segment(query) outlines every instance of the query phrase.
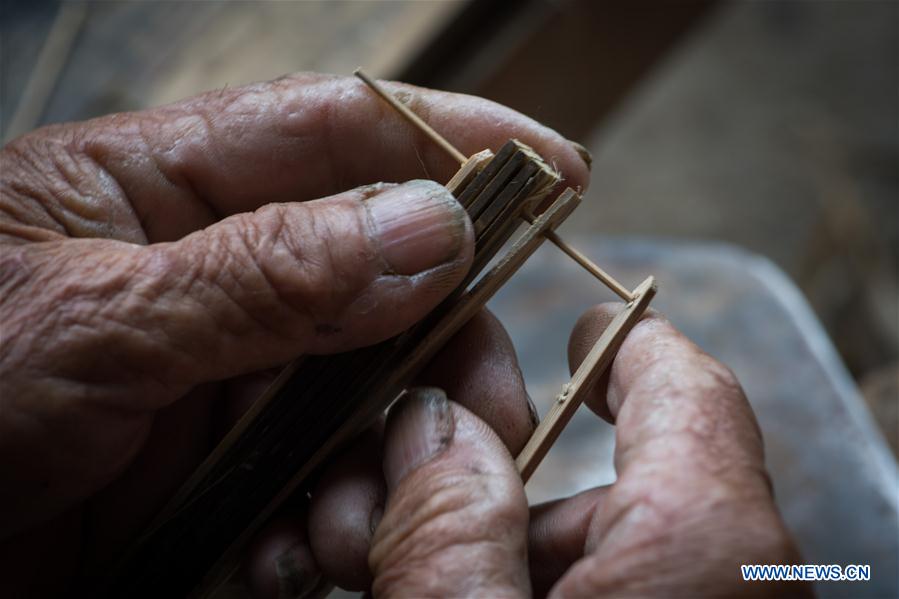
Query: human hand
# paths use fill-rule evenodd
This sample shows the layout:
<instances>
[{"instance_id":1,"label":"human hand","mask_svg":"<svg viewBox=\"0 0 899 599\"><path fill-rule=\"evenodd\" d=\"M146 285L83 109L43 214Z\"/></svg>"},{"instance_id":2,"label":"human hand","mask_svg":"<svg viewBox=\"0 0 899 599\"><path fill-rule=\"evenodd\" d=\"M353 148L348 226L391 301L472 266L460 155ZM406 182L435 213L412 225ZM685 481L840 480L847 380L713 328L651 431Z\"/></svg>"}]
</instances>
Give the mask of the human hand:
<instances>
[{"instance_id":1,"label":"human hand","mask_svg":"<svg viewBox=\"0 0 899 599\"><path fill-rule=\"evenodd\" d=\"M434 183L372 184L426 177L445 182L458 167L355 80L303 73L272 82L210 93L163 108L44 128L10 143L2 151L0 182L0 311L3 327L0 349L0 578L5 597L59 592L80 574L103 569L167 500L270 379L271 370L302 354L334 353L370 344L399 333L436 306L467 272L472 254L471 223L445 190ZM569 141L521 115L484 100L392 84L426 120L469 154L516 136L559 166L571 186L586 186L587 168ZM530 422L525 403L516 395L514 403L485 404L515 422ZM341 518L325 510L319 518Z\"/></svg>"},{"instance_id":2,"label":"human hand","mask_svg":"<svg viewBox=\"0 0 899 599\"><path fill-rule=\"evenodd\" d=\"M624 342L607 376L597 385L587 403L595 411L616 423L615 465L618 477L613 484L529 509L510 452L483 421L438 389L418 389L392 411L385 429L384 467L388 492L385 512L374 534L370 557L374 596L526 596L530 593L563 597L637 596L682 597L713 596L808 595L811 589L801 584L742 582L740 563L796 563L800 558L773 502L771 485L764 467L761 435L749 405L733 374L681 335L663 318L654 314L639 322ZM574 370L618 308L607 304L587 313L577 325L569 346L569 362Z\"/></svg>"}]
</instances>

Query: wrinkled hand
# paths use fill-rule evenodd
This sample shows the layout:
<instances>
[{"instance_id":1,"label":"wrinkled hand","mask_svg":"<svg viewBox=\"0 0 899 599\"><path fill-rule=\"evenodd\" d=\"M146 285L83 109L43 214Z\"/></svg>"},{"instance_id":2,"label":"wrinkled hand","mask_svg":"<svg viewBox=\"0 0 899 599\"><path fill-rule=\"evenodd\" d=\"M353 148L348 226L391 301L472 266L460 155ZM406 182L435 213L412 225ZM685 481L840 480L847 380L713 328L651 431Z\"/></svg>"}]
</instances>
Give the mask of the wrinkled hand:
<instances>
[{"instance_id":1,"label":"wrinkled hand","mask_svg":"<svg viewBox=\"0 0 899 599\"><path fill-rule=\"evenodd\" d=\"M432 182L378 183L423 178L445 181L459 168L355 80L307 74L199 96L164 108L44 128L4 147L0 180L0 479L0 594L11 596L59 592L79 576L102 570L173 493L270 379L272 370L301 354L333 353L371 344L400 332L436 306L467 272L472 254L471 223L445 189ZM372 490L364 462L346 457L320 481L314 503L284 515L259 542L260 555L309 537L313 559L343 583L366 585L365 548L338 555L341 531L368 530L371 509L359 511L354 499L369 493L363 508L375 507L383 496ZM568 140L513 111L476 98L393 85L425 119L468 154L518 137L560 167L570 186L586 186L586 166ZM514 362L470 366L507 370L508 389L477 398L479 417L492 424L514 452L533 428ZM460 338L497 340L497 324L484 314ZM261 587L272 584L263 573Z\"/></svg>"},{"instance_id":2,"label":"wrinkled hand","mask_svg":"<svg viewBox=\"0 0 899 599\"><path fill-rule=\"evenodd\" d=\"M795 563L800 560L773 502L769 479L764 469L761 434L743 392L731 372L692 344L659 315L643 319L627 337L608 375L588 400L591 409L615 422L618 434L614 458L618 477L614 484L528 510L522 485L507 447L479 417L449 398L466 397L431 388L417 390L392 411L386 426L384 464L388 493L386 509L375 534L370 555L374 596L464 596L515 597L548 593L556 597L650 596L663 597L809 595L808 587L742 582L740 563ZM617 309L607 304L588 313L579 321L569 346L569 362L574 370Z\"/></svg>"}]
</instances>

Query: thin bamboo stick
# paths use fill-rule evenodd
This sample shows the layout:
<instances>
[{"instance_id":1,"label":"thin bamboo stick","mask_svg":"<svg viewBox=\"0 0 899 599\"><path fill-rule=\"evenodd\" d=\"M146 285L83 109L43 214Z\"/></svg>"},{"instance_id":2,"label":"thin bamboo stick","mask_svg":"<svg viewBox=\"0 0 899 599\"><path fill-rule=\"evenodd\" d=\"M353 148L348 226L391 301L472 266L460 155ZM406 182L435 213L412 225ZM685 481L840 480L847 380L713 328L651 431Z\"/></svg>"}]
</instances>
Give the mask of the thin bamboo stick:
<instances>
[{"instance_id":1,"label":"thin bamboo stick","mask_svg":"<svg viewBox=\"0 0 899 599\"><path fill-rule=\"evenodd\" d=\"M633 294L609 274L578 250L566 242L553 231L547 231L546 236L551 242L626 302L631 302L634 298ZM534 216L524 213L523 218L530 223L534 223Z\"/></svg>"},{"instance_id":2,"label":"thin bamboo stick","mask_svg":"<svg viewBox=\"0 0 899 599\"><path fill-rule=\"evenodd\" d=\"M453 195L456 195L469 184L494 157L494 154L488 149L473 155L464 163L460 169L450 180L445 186Z\"/></svg>"},{"instance_id":3,"label":"thin bamboo stick","mask_svg":"<svg viewBox=\"0 0 899 599\"><path fill-rule=\"evenodd\" d=\"M651 275L633 291L634 300L628 303L606 328L576 371L569 384L567 384L516 459L516 465L524 482L528 480L586 396L609 366L627 335L645 311L656 292L655 280Z\"/></svg>"},{"instance_id":4,"label":"thin bamboo stick","mask_svg":"<svg viewBox=\"0 0 899 599\"><path fill-rule=\"evenodd\" d=\"M442 136L438 133L410 109L383 88L360 69L354 70L354 75L360 79L401 114L405 118L424 133L433 141L446 151L452 158L461 164L466 163L467 157Z\"/></svg>"},{"instance_id":5,"label":"thin bamboo stick","mask_svg":"<svg viewBox=\"0 0 899 599\"><path fill-rule=\"evenodd\" d=\"M563 240L554 231L549 231L544 234L550 241L611 290L617 295L627 302L633 301L634 297L625 287L600 267L588 259L586 256Z\"/></svg>"}]
</instances>

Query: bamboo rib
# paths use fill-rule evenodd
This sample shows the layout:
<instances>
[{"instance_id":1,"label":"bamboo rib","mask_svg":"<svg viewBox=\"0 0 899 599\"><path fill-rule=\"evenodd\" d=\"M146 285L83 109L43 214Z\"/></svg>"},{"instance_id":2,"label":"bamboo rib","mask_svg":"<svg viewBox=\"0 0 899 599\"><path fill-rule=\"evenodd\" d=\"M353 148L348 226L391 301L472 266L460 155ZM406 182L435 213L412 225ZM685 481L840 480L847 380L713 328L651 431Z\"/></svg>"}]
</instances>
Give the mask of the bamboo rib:
<instances>
[{"instance_id":1,"label":"bamboo rib","mask_svg":"<svg viewBox=\"0 0 899 599\"><path fill-rule=\"evenodd\" d=\"M591 261L578 250L563 240L553 231L547 231L544 236L550 241L596 278L604 284L617 295L627 302L633 301L634 297L625 287L600 267Z\"/></svg>"},{"instance_id":2,"label":"bamboo rib","mask_svg":"<svg viewBox=\"0 0 899 599\"><path fill-rule=\"evenodd\" d=\"M610 365L626 336L644 313L656 291L654 278L650 276L634 290L635 299L627 304L616 316L599 338L576 371L570 382L563 390L516 459L516 466L525 482L529 479L550 448L591 389Z\"/></svg>"},{"instance_id":3,"label":"bamboo rib","mask_svg":"<svg viewBox=\"0 0 899 599\"><path fill-rule=\"evenodd\" d=\"M410 109L398 100L391 94L384 89L360 69L354 70L354 75L360 79L382 98L386 101L411 123L418 128L443 149L456 161L460 164L466 163L467 157L433 129L424 121Z\"/></svg>"},{"instance_id":4,"label":"bamboo rib","mask_svg":"<svg viewBox=\"0 0 899 599\"><path fill-rule=\"evenodd\" d=\"M487 149L473 155L464 163L460 169L450 180L445 186L455 197L473 180L494 157L494 153Z\"/></svg>"},{"instance_id":5,"label":"bamboo rib","mask_svg":"<svg viewBox=\"0 0 899 599\"><path fill-rule=\"evenodd\" d=\"M593 262L577 249L570 245L561 238L553 231L547 231L545 234L547 238L551 242L626 302L634 301L634 295L609 274ZM526 222L530 223L534 223L534 217L529 214L524 214L523 217Z\"/></svg>"}]
</instances>

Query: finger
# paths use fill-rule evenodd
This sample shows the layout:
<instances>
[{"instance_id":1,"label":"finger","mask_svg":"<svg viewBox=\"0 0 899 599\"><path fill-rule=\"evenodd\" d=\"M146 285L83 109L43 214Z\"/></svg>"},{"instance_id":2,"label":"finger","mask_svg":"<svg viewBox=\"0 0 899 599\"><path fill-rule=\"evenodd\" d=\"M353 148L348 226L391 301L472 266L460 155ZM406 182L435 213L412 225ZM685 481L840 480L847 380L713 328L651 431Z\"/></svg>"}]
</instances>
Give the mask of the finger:
<instances>
[{"instance_id":1,"label":"finger","mask_svg":"<svg viewBox=\"0 0 899 599\"><path fill-rule=\"evenodd\" d=\"M754 416L738 381L728 368L704 352L678 331L662 315L651 313L637 324L624 341L610 369L607 388L597 385L588 401L594 406L605 405L617 428L615 460L619 475L628 467L643 468L649 463L666 463L687 458L686 463L717 471L733 465L758 473L763 471L763 456L761 434ZM573 369L621 307L617 304L606 304L595 308L580 319L572 336L569 352ZM669 441L675 437L688 442L674 445ZM681 449L689 455L677 455L672 452Z\"/></svg>"},{"instance_id":2,"label":"finger","mask_svg":"<svg viewBox=\"0 0 899 599\"><path fill-rule=\"evenodd\" d=\"M583 313L576 323L569 339L567 351L570 372L572 376L592 348L601 334L612 321L622 305L613 302L596 306ZM608 422L614 423L614 417L610 414L605 395L609 382L609 369L602 375L586 398L584 403L594 412ZM640 320L651 317L657 313L650 307Z\"/></svg>"},{"instance_id":3,"label":"finger","mask_svg":"<svg viewBox=\"0 0 899 599\"><path fill-rule=\"evenodd\" d=\"M586 556L567 572L552 591L557 596L615 594L686 596L700 594L729 595L741 588L738 575L740 563L794 563L800 559L773 502L769 480L764 469L761 434L743 391L731 371L693 344L660 315L653 314L638 323L624 341L612 365L606 390L596 389L593 402L604 402L616 425L615 465L619 478L593 514L584 546ZM606 305L595 309L577 324L571 348L590 346L618 306Z\"/></svg>"},{"instance_id":4,"label":"finger","mask_svg":"<svg viewBox=\"0 0 899 599\"><path fill-rule=\"evenodd\" d=\"M575 562L583 557L585 544L590 524L598 505L609 490L607 486L587 490L570 497L532 506L530 510L530 522L528 536L528 549L529 567L534 596L539 597L545 596L556 582Z\"/></svg>"},{"instance_id":5,"label":"finger","mask_svg":"<svg viewBox=\"0 0 899 599\"><path fill-rule=\"evenodd\" d=\"M160 393L160 388L179 391L198 382L220 379L281 364L302 353L332 353L374 343L404 330L434 307L463 277L471 260L471 226L460 206L439 184L421 181L344 193L318 202L271 206L251 214L238 215L174 243L143 247L98 240L68 241L55 244L14 247L25 267L13 273L20 279L13 298L8 296L1 307L17 317L6 348L12 356L42 357L58 376L107 381L110 394L120 399L122 389L112 385L150 386L156 401L170 400L176 393ZM109 361L96 361L95 356L108 354L107 347L118 348ZM26 346L42 339L57 339L57 345ZM46 319L42 315L61 312L67 317ZM73 325L79 327L79 335L67 334Z\"/></svg>"},{"instance_id":6,"label":"finger","mask_svg":"<svg viewBox=\"0 0 899 599\"><path fill-rule=\"evenodd\" d=\"M305 524L305 514L301 513L294 516L278 518L269 523L250 545L245 570L246 580L252 596L258 599L305 598L315 598L327 596L331 586L320 570L310 549Z\"/></svg>"},{"instance_id":7,"label":"finger","mask_svg":"<svg viewBox=\"0 0 899 599\"><path fill-rule=\"evenodd\" d=\"M416 385L441 387L448 396L487 423L497 434L512 454L516 455L528 440L538 422L536 412L528 397L514 347L505 329L496 317L487 310L481 310L445 346L418 378Z\"/></svg>"},{"instance_id":8,"label":"finger","mask_svg":"<svg viewBox=\"0 0 899 599\"><path fill-rule=\"evenodd\" d=\"M269 546L282 547L284 538L293 539L294 551L303 556L308 555L315 566L316 577L320 573L325 580L346 590L358 591L368 589L371 582L367 559L368 551L373 532L383 512L386 490L380 465L381 432L379 425L361 434L354 442L327 464L321 477L314 483L307 508L297 510L295 506L287 506L282 517L272 520L257 536L250 556L250 568L257 573L256 588L274 587L277 574L276 563L268 558L280 552ZM300 504L306 505L305 495Z\"/></svg>"},{"instance_id":9,"label":"finger","mask_svg":"<svg viewBox=\"0 0 899 599\"><path fill-rule=\"evenodd\" d=\"M358 591L369 589L372 577L368 566L368 552L374 531L382 516L386 497L386 489L381 467L381 431L378 427L367 431L325 467L324 472L313 488L309 513L309 537L312 550L323 572L330 581L345 590Z\"/></svg>"},{"instance_id":10,"label":"finger","mask_svg":"<svg viewBox=\"0 0 899 599\"><path fill-rule=\"evenodd\" d=\"M226 215L252 210L267 203L317 198L378 181L401 181L422 177L446 182L458 166L355 78L300 74L270 82L211 92L164 107L142 112L114 115L78 124L55 126L16 140L6 150L7 156L24 167L4 174L22 207L29 198L55 206L50 212L37 207L24 216L40 220L49 228L81 236L108 236L111 222L117 232L142 227L150 241L177 239ZM483 99L397 84L384 84L468 156L485 148L496 149L512 137L533 146L546 160L560 168L569 186L586 188L589 170L573 145L557 133L516 112ZM80 209L79 196L93 198L90 210ZM75 180L78 193L65 192ZM62 194L68 202L57 201Z\"/></svg>"},{"instance_id":11,"label":"finger","mask_svg":"<svg viewBox=\"0 0 899 599\"><path fill-rule=\"evenodd\" d=\"M501 323L487 310L479 313L458 332L417 379L417 384L441 387L460 404L486 422L498 435L513 455L526 443L535 425L535 416L529 403L512 343ZM360 590L369 588L372 581L367 562L367 553L374 529L370 526L383 512L386 492L380 462L380 440L375 431L370 431L329 464L323 476L317 483L311 499L309 533L316 559L328 578L343 589Z\"/></svg>"},{"instance_id":12,"label":"finger","mask_svg":"<svg viewBox=\"0 0 899 599\"><path fill-rule=\"evenodd\" d=\"M522 484L509 453L488 426L464 408L447 400L442 391L433 387L414 391L390 412L385 437L384 470L388 488L388 501L384 516L375 533L369 561L374 576L373 593L377 596L520 596L529 593L526 559L527 506Z\"/></svg>"},{"instance_id":13,"label":"finger","mask_svg":"<svg viewBox=\"0 0 899 599\"><path fill-rule=\"evenodd\" d=\"M372 526L383 512L386 492L381 469L380 438L376 431L370 431L327 465L325 473L317 483L311 499L309 533L316 559L328 578L342 588L350 590L368 589L371 583L366 554L374 531ZM534 420L511 341L499 321L486 310L479 313L458 332L417 379L417 384L441 387L461 404L492 427L512 453L516 453L526 442L534 427Z\"/></svg>"}]
</instances>

